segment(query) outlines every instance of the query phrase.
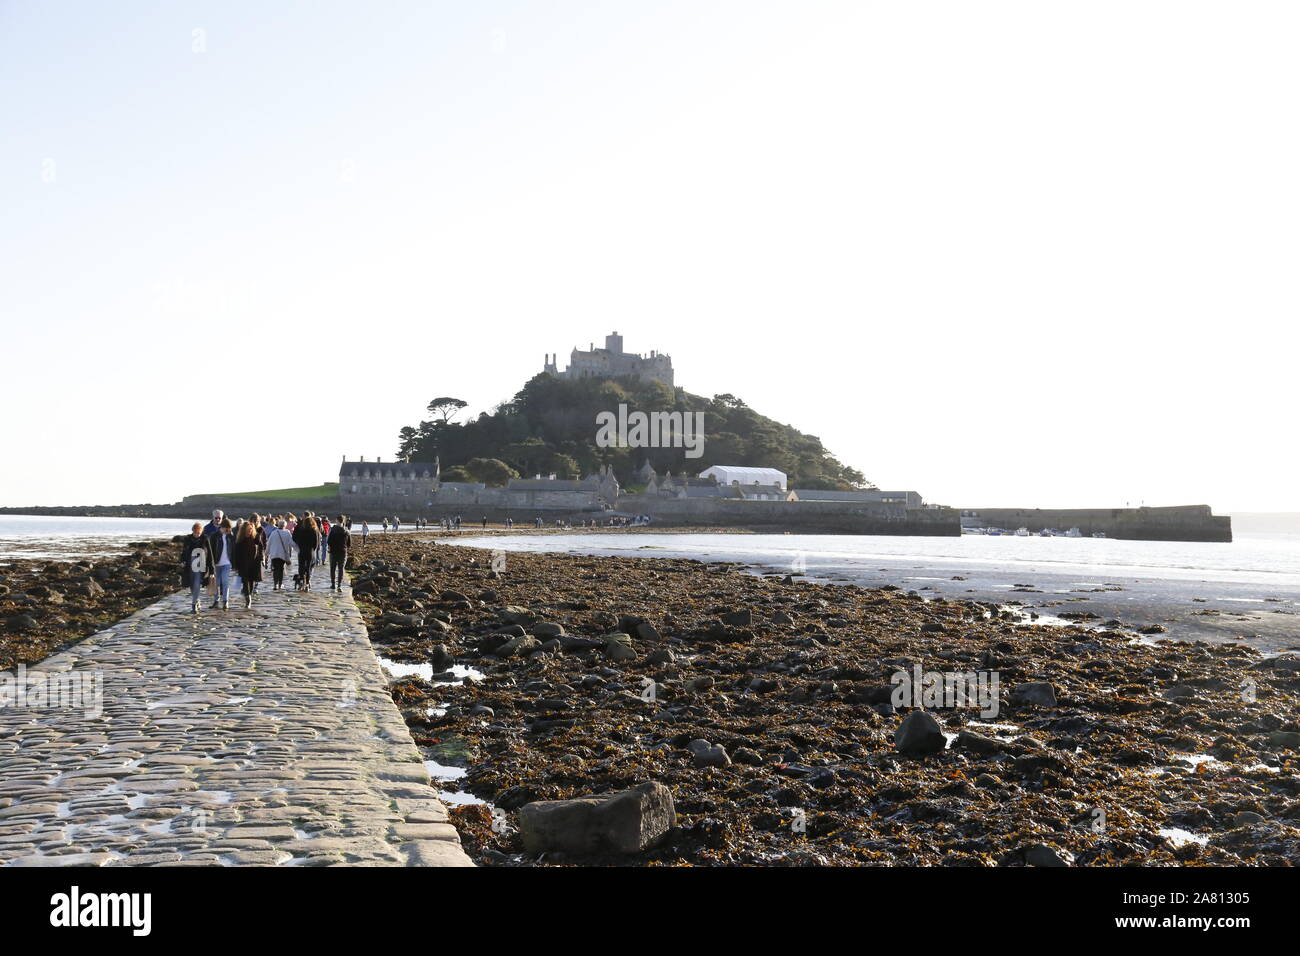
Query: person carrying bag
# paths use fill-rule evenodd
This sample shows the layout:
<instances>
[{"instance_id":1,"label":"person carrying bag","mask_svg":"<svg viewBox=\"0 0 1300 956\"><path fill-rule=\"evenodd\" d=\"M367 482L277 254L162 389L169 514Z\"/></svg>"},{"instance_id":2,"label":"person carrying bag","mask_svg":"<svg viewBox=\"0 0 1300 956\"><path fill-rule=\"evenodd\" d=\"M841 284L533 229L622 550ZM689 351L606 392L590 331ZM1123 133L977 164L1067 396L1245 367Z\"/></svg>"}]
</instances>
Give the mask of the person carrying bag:
<instances>
[{"instance_id":1,"label":"person carrying bag","mask_svg":"<svg viewBox=\"0 0 1300 956\"><path fill-rule=\"evenodd\" d=\"M214 559L210 537L203 532L203 525L199 522L195 522L190 536L183 539L181 554L181 586L191 588L191 614L197 614L199 610L200 596L203 583L207 582L210 587L215 586L215 579L213 573Z\"/></svg>"}]
</instances>

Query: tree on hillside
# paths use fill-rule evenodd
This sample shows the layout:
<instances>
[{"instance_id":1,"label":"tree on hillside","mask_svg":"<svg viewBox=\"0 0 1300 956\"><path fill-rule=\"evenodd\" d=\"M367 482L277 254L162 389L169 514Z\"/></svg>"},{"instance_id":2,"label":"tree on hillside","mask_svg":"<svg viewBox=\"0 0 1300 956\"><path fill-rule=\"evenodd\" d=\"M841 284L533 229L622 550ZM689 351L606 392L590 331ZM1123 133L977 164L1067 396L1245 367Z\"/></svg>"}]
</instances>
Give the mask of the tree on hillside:
<instances>
[{"instance_id":1,"label":"tree on hillside","mask_svg":"<svg viewBox=\"0 0 1300 956\"><path fill-rule=\"evenodd\" d=\"M467 407L468 402L456 398L443 396L434 399L427 405L427 411L434 416L436 425L448 425L460 411Z\"/></svg>"},{"instance_id":2,"label":"tree on hillside","mask_svg":"<svg viewBox=\"0 0 1300 956\"><path fill-rule=\"evenodd\" d=\"M410 426L403 426L399 432L399 448L397 454L399 460L410 461L417 450L420 438L418 430Z\"/></svg>"},{"instance_id":3,"label":"tree on hillside","mask_svg":"<svg viewBox=\"0 0 1300 956\"><path fill-rule=\"evenodd\" d=\"M503 486L512 478L518 478L520 474L498 458L472 458L464 467L474 480L481 482L490 487Z\"/></svg>"}]
</instances>

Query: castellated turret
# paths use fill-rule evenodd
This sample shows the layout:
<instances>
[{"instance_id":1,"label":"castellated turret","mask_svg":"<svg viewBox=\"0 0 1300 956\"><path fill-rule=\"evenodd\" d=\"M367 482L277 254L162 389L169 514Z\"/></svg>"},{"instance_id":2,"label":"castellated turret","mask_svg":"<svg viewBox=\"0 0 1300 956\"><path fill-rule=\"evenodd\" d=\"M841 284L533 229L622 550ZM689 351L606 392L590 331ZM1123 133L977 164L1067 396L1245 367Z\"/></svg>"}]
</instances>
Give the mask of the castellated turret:
<instances>
[{"instance_id":1,"label":"castellated turret","mask_svg":"<svg viewBox=\"0 0 1300 956\"><path fill-rule=\"evenodd\" d=\"M658 381L672 387L674 383L674 375L670 355L652 350L648 356L635 353L628 353L623 350L623 338L616 330L605 337L605 347L598 349L593 344L589 350L584 351L574 348L571 353L568 367L562 373L558 368L558 355L549 354L545 357L543 370L563 378L610 378L628 376Z\"/></svg>"}]
</instances>

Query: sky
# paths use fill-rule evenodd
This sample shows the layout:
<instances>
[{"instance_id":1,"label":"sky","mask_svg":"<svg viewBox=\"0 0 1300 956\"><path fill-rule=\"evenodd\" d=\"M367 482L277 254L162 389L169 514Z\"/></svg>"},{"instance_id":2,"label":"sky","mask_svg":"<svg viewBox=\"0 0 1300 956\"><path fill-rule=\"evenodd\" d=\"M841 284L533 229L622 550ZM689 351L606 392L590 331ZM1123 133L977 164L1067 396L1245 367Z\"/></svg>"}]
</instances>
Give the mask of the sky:
<instances>
[{"instance_id":1,"label":"sky","mask_svg":"<svg viewBox=\"0 0 1300 956\"><path fill-rule=\"evenodd\" d=\"M629 351L670 353L678 384L697 394L734 393L760 412L812 434L881 487L919 490L927 500L963 507L1211 504L1218 511L1300 511L1295 425L1300 242L1299 6L1277 2L654 2L36 2L0 0L0 505L163 503L188 494L302 486L336 479L341 457L394 457L399 427L418 422L434 395L460 396L475 415L511 397L543 362L619 330Z\"/></svg>"}]
</instances>

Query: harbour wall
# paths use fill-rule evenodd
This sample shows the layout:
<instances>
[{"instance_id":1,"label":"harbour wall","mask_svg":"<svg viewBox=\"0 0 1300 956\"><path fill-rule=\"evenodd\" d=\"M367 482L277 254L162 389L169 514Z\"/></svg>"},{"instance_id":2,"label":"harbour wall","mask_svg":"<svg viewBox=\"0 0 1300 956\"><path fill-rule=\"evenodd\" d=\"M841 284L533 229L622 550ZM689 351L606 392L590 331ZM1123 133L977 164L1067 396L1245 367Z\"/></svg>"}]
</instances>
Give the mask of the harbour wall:
<instances>
[{"instance_id":1,"label":"harbour wall","mask_svg":"<svg viewBox=\"0 0 1300 956\"><path fill-rule=\"evenodd\" d=\"M1187 506L1101 509L1046 509L990 508L963 509L965 513L975 515L982 526L1014 531L1022 526L1035 533L1048 527L1062 532L1076 526L1084 536L1102 531L1107 537L1134 540L1232 542L1231 517L1214 515L1208 505L1191 505Z\"/></svg>"},{"instance_id":2,"label":"harbour wall","mask_svg":"<svg viewBox=\"0 0 1300 956\"><path fill-rule=\"evenodd\" d=\"M749 529L814 534L849 534L955 536L960 534L960 518L956 509L909 509L855 502L817 501L796 502L722 499L682 499L651 496L624 496L619 499L619 512L651 515L656 525L668 527L733 526Z\"/></svg>"}]
</instances>

